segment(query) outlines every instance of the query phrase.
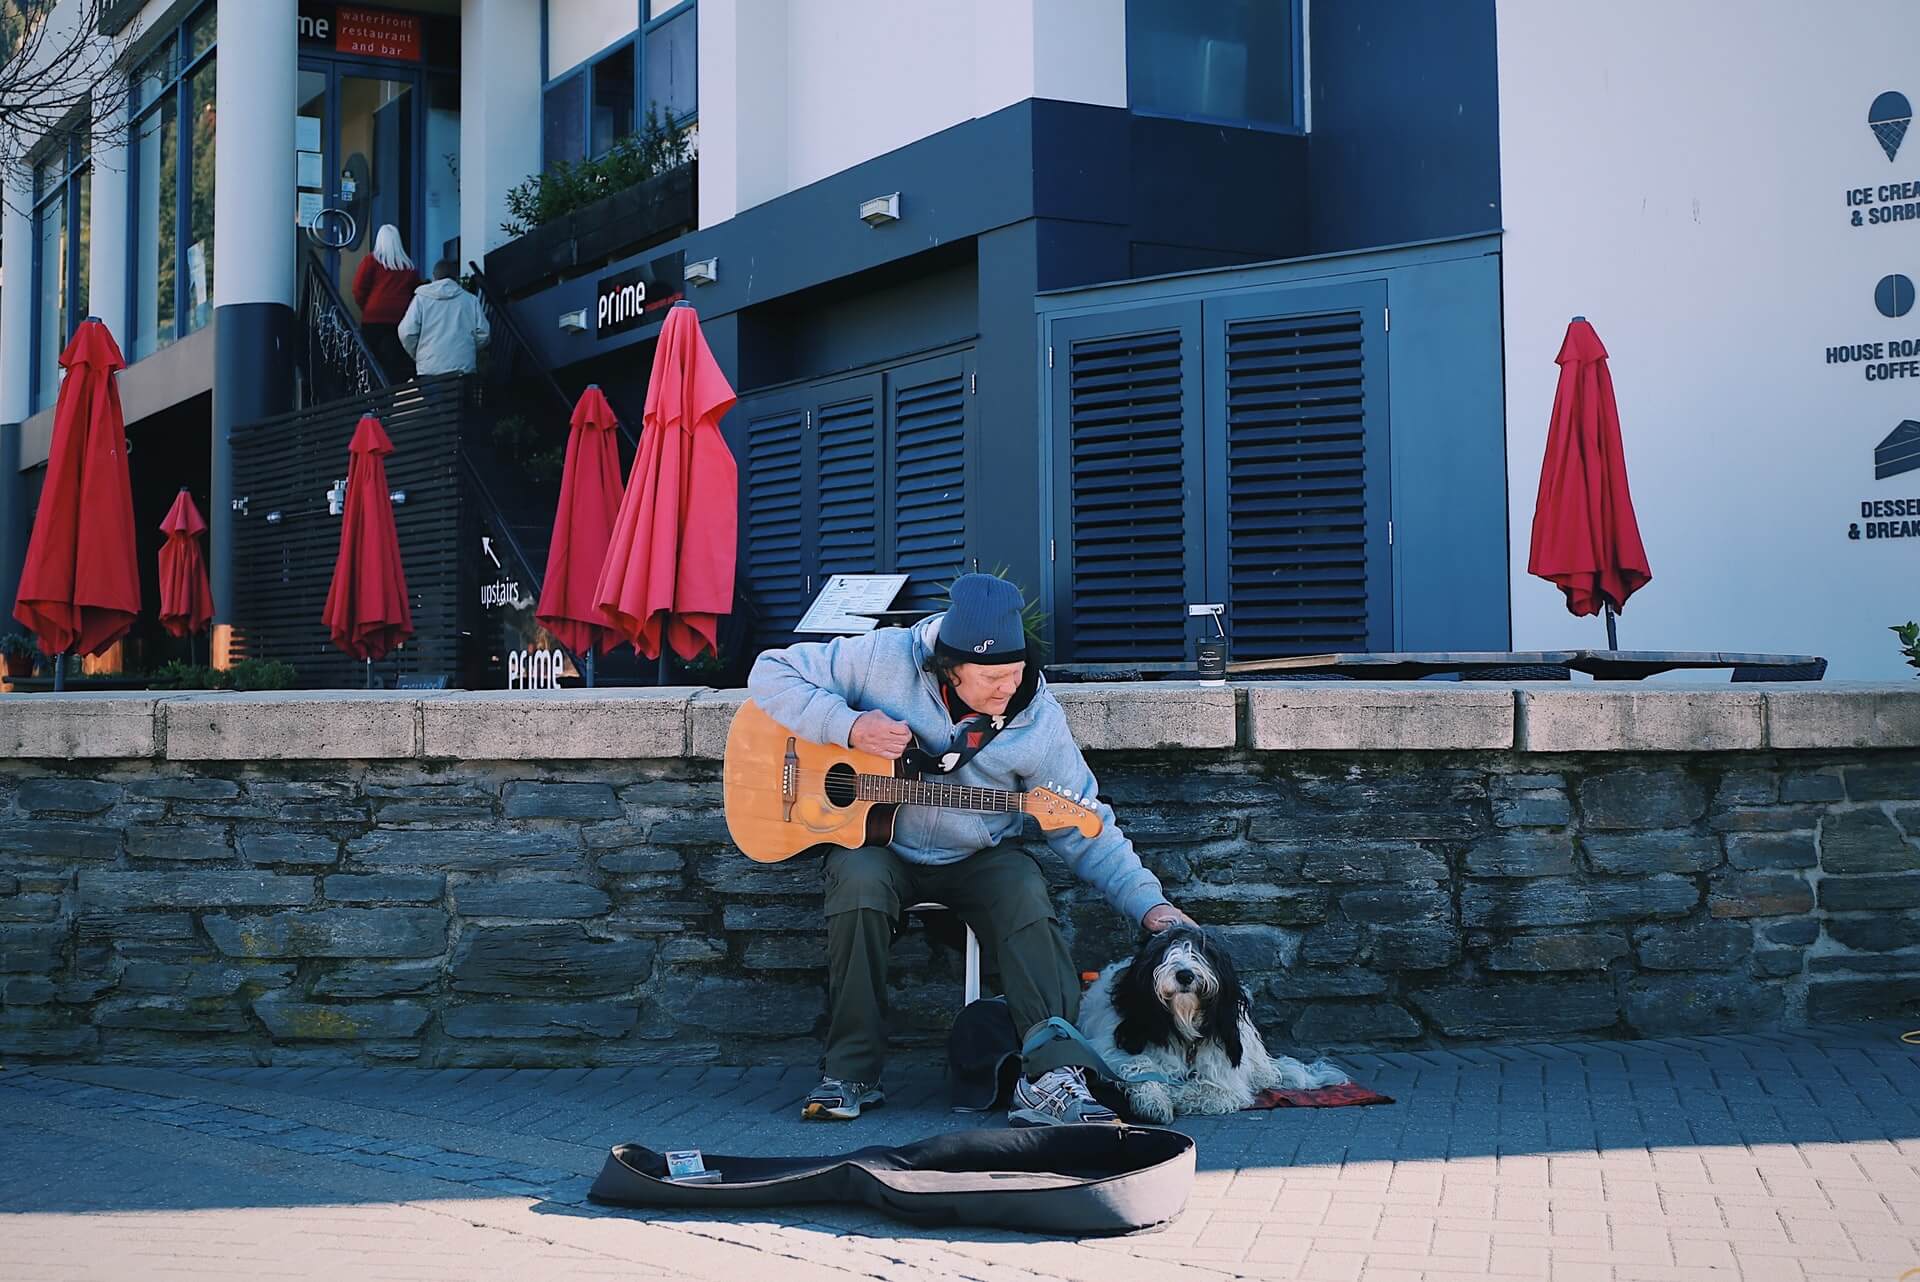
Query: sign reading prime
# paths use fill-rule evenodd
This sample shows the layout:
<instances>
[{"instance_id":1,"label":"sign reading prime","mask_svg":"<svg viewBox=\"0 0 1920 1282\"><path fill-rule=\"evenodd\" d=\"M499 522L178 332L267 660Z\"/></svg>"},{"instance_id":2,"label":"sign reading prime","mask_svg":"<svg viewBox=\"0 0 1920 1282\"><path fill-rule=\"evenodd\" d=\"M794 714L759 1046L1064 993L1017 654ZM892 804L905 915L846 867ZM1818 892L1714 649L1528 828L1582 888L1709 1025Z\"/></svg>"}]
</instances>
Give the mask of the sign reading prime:
<instances>
[{"instance_id":1,"label":"sign reading prime","mask_svg":"<svg viewBox=\"0 0 1920 1282\"><path fill-rule=\"evenodd\" d=\"M677 253L650 260L647 264L599 279L595 293L595 338L603 338L629 331L658 318L656 314L683 297L681 279L684 255Z\"/></svg>"}]
</instances>

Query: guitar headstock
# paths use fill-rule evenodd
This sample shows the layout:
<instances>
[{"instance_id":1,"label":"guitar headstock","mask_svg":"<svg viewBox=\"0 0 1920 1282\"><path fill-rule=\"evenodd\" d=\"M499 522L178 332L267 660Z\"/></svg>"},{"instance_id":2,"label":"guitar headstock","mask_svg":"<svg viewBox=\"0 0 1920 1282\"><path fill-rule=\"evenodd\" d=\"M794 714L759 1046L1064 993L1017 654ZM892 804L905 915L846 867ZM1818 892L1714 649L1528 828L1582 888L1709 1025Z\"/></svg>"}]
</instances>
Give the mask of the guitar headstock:
<instances>
[{"instance_id":1,"label":"guitar headstock","mask_svg":"<svg viewBox=\"0 0 1920 1282\"><path fill-rule=\"evenodd\" d=\"M1077 797L1048 785L1028 790L1023 809L1034 816L1042 830L1049 831L1070 827L1076 828L1082 836L1090 838L1098 835L1104 825L1092 798Z\"/></svg>"}]
</instances>

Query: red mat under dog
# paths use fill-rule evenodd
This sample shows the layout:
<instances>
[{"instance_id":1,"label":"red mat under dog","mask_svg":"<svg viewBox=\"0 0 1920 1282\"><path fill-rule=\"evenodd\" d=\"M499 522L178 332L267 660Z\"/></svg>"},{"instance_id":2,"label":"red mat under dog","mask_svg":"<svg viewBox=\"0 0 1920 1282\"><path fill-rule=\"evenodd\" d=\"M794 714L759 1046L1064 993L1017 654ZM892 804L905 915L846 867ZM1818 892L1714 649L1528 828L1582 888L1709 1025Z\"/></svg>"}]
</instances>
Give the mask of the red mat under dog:
<instances>
[{"instance_id":1,"label":"red mat under dog","mask_svg":"<svg viewBox=\"0 0 1920 1282\"><path fill-rule=\"evenodd\" d=\"M1290 1090L1271 1088L1258 1095L1249 1109L1267 1109L1288 1107L1319 1108L1391 1104L1393 1099L1355 1083L1346 1083L1313 1089Z\"/></svg>"}]
</instances>

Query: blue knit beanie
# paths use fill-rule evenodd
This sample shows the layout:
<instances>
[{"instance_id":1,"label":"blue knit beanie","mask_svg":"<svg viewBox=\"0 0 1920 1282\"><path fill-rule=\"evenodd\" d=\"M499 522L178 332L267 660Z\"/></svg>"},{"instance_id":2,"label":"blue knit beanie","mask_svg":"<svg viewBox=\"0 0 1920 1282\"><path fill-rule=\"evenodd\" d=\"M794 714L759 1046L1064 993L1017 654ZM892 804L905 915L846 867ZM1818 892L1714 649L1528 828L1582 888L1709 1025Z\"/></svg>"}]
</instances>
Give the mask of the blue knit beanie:
<instances>
[{"instance_id":1,"label":"blue knit beanie","mask_svg":"<svg viewBox=\"0 0 1920 1282\"><path fill-rule=\"evenodd\" d=\"M935 647L936 654L958 662L993 665L1021 662L1025 657L1025 635L1021 617L1025 605L1018 586L991 574L973 573L959 576L950 587L950 607L940 622Z\"/></svg>"}]
</instances>

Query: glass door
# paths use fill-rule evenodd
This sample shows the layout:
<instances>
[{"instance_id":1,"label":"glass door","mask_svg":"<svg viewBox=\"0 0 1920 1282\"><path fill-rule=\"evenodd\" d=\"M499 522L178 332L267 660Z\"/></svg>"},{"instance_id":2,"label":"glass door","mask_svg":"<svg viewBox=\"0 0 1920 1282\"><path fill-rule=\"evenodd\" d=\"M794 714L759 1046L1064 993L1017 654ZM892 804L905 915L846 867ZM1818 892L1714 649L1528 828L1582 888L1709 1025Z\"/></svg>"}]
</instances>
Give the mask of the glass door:
<instances>
[{"instance_id":1,"label":"glass door","mask_svg":"<svg viewBox=\"0 0 1920 1282\"><path fill-rule=\"evenodd\" d=\"M426 186L422 150L427 140L418 106L422 98L420 71L372 69L353 64L306 59L299 74L297 154L298 215L303 235L319 249L341 292L351 302L352 277L372 250L379 228L392 224L423 277L429 275L440 248L421 245L427 230L422 189Z\"/></svg>"}]
</instances>

